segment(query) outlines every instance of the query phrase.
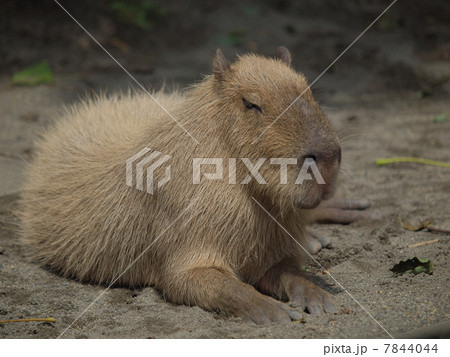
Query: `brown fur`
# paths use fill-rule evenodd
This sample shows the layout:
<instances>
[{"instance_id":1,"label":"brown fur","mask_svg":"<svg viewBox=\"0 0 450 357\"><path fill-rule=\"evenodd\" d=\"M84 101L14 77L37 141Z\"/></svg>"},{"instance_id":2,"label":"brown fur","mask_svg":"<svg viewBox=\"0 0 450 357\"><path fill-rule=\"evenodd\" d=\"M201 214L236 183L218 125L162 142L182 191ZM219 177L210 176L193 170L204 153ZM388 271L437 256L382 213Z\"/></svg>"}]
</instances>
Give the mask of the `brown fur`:
<instances>
[{"instance_id":1,"label":"brown fur","mask_svg":"<svg viewBox=\"0 0 450 357\"><path fill-rule=\"evenodd\" d=\"M256 291L253 286L270 295L299 304L313 312L332 309L325 293L301 277L301 248L251 198L256 198L297 239L301 240L308 217L308 211L331 194L337 172L339 145L337 137L309 90L252 146L253 141L307 86L306 80L289 66L290 53L281 48L279 60L249 54L241 57L231 66L219 50L213 65L214 72L185 93L153 93L157 99L201 144L196 144L146 93L103 97L87 101L69 109L43 137L37 146L37 156L29 169L22 200L22 217L25 242L35 260L65 276L88 282L110 284L151 244L150 248L119 279L117 283L131 287L154 285L171 301L242 316L258 323L287 320L298 317L290 308ZM327 184L322 186L307 180L303 185L293 185L298 170L290 170L289 185L278 185L279 166L265 164L260 171L268 185L257 185L254 179L247 185L229 185L227 180L213 181L202 180L200 185L192 184L192 157L204 157L237 158L248 158L254 163L259 158L292 157L301 159L313 155L317 157L318 165ZM171 155L172 180L151 195L125 185L125 161L145 147ZM262 113L244 107L242 98L261 107ZM247 173L246 168L238 163L238 184ZM194 201L193 205L171 226L172 222ZM228 177L227 164L223 176Z\"/></svg>"}]
</instances>

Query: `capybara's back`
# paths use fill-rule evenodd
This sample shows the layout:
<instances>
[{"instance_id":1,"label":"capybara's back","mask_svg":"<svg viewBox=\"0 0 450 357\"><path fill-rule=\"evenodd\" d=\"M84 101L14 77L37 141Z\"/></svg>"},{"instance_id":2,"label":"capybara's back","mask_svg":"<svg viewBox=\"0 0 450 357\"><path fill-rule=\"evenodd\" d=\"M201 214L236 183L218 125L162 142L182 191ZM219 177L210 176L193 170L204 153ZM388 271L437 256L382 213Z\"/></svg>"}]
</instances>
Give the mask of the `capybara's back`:
<instances>
[{"instance_id":1,"label":"capybara's back","mask_svg":"<svg viewBox=\"0 0 450 357\"><path fill-rule=\"evenodd\" d=\"M25 243L29 256L65 276L71 276L83 281L102 283L110 282L126 269L130 262L142 252L144 243L153 232L150 221L143 225L141 221L146 196L135 194L125 183L125 161L134 154L144 133L157 132L164 111L144 93L139 95L130 93L118 96L100 97L66 109L64 113L39 140L34 161L28 168L27 179L22 196L22 217ZM174 108L182 98L178 93L170 95L156 92L157 101L166 108ZM131 286L148 284L153 278L143 271L127 276L126 284ZM133 270L144 269L141 261L136 263Z\"/></svg>"}]
</instances>

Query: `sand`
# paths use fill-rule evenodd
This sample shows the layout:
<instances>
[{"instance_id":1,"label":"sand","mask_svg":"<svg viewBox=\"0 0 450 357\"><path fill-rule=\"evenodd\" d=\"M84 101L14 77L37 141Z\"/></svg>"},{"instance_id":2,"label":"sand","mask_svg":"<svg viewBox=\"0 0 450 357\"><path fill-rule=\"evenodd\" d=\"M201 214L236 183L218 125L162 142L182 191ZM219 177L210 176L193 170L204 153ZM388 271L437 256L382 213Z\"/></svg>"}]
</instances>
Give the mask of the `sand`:
<instances>
[{"instance_id":1,"label":"sand","mask_svg":"<svg viewBox=\"0 0 450 357\"><path fill-rule=\"evenodd\" d=\"M438 324L440 333L448 338L450 334L449 313L449 235L424 230L413 232L402 227L399 218L407 218L413 225L430 218L433 227L449 230L450 172L447 168L411 163L376 166L375 159L385 157L412 156L450 162L449 140L450 132L449 84L445 80L433 90L433 95L420 99L416 95L423 86L423 78L443 79L450 74L448 61L426 55L416 34L404 29L385 31L378 28L364 36L317 84L322 90L319 100L343 142L343 164L337 196L366 197L373 203L370 209L378 218L347 225L316 225L317 229L331 238L332 246L320 251L315 257L341 285L336 283L312 261L307 262L312 278L334 294L338 312L317 317L305 313L304 321L283 325L255 326L232 317L223 317L196 307L178 306L166 301L151 287L135 290L94 286L62 278L26 260L18 240L18 221L14 213L20 193L24 167L32 158L34 142L38 132L63 105L77 102L84 92L119 91L132 84L131 80L92 44L83 50L91 56L79 66L84 70L77 71L75 61L66 66L58 62L61 49L46 52L47 59L57 68L54 83L27 88L10 86L11 66L0 75L0 235L0 320L26 318L55 317L56 323L36 322L0 324L0 338L56 338L62 333L64 338L386 338L417 329L416 335L427 337L428 329ZM381 7L365 12L357 24L348 25L320 14L313 18L296 10L266 10L261 18L249 20L232 6L224 7L211 12L209 20L218 32L226 30L228 14L235 16L236 26L248 26L247 33L254 34L253 42L261 44L256 51L272 55L277 45L284 44L292 50L294 67L305 72L311 82L352 41ZM186 48L164 48L148 60L154 69L136 75L156 89L166 79L168 84L181 87L201 78L199 74L209 72L214 49L219 45L215 37L200 43L189 44ZM434 267L433 274L395 276L390 270L395 264L412 256L431 260ZM238 49L222 44L227 55L255 46L247 43ZM282 29L288 23L298 24L295 37ZM439 124L432 120L442 112L448 118ZM130 67L133 60L123 52L123 62ZM66 26L78 32L76 25L66 18ZM320 33L317 41L309 41L308 36ZM258 27L267 29L266 33L257 32Z\"/></svg>"}]
</instances>

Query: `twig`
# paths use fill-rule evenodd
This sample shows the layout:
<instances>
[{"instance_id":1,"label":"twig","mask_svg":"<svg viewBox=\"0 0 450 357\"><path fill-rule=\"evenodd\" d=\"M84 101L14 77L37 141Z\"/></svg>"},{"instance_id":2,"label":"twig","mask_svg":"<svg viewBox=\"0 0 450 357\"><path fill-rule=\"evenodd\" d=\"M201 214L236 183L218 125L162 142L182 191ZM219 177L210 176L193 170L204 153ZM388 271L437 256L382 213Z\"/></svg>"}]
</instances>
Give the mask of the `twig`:
<instances>
[{"instance_id":1,"label":"twig","mask_svg":"<svg viewBox=\"0 0 450 357\"><path fill-rule=\"evenodd\" d=\"M53 318L32 318L30 319L22 319L8 320L0 321L0 325L2 323L23 322L50 322L54 323L57 321Z\"/></svg>"},{"instance_id":2,"label":"twig","mask_svg":"<svg viewBox=\"0 0 450 357\"><path fill-rule=\"evenodd\" d=\"M16 155L8 153L0 152L0 156L7 158L18 160L22 160L23 159L20 155Z\"/></svg>"},{"instance_id":3,"label":"twig","mask_svg":"<svg viewBox=\"0 0 450 357\"><path fill-rule=\"evenodd\" d=\"M421 242L414 244L408 245L408 247L417 247L425 245L432 244L440 241L438 240L440 239L433 239L435 240L424 241L426 242Z\"/></svg>"},{"instance_id":4,"label":"twig","mask_svg":"<svg viewBox=\"0 0 450 357\"><path fill-rule=\"evenodd\" d=\"M450 230L448 230L437 228L427 226L426 229L432 233L438 233L450 235Z\"/></svg>"}]
</instances>

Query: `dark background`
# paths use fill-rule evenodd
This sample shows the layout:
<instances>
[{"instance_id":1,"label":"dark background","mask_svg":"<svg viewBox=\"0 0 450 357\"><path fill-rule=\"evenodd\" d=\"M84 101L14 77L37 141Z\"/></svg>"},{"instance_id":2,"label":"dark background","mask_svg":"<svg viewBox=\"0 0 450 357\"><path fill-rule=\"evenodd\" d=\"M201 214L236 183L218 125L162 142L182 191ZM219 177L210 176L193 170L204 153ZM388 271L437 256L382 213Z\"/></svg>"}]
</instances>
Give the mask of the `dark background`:
<instances>
[{"instance_id":1,"label":"dark background","mask_svg":"<svg viewBox=\"0 0 450 357\"><path fill-rule=\"evenodd\" d=\"M285 45L292 51L295 68L305 73L311 81L323 70L389 5L390 1L349 0L295 1L291 0L241 1L167 1L145 0L119 1L115 0L81 1L60 0L61 4L129 71L154 87L160 87L163 78L184 85L200 78L200 73L208 73L215 48L221 47L228 56L248 51L274 56L276 46ZM430 90L438 94L447 81L448 74L434 68L450 60L450 1L399 0L330 70L319 85L333 91L333 77L345 76L352 80L356 93L388 89L413 91ZM56 74L71 73L83 79L87 87L104 87L109 85L106 79L95 79L102 74L120 74L121 70L54 1L24 1L4 0L2 4L0 27L0 73L7 75L45 59Z\"/></svg>"}]
</instances>

